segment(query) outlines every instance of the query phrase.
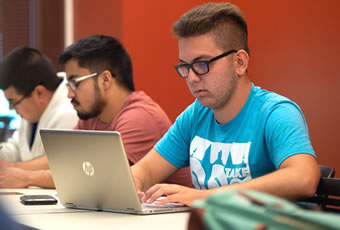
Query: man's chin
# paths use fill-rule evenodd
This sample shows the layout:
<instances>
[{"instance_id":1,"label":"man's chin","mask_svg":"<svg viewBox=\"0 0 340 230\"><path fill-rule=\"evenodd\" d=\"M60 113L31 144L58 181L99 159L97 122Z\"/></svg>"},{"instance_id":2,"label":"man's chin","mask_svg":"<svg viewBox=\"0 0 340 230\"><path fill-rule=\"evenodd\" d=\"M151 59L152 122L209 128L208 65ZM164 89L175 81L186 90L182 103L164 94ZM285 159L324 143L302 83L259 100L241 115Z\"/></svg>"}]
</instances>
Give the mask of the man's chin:
<instances>
[{"instance_id":1,"label":"man's chin","mask_svg":"<svg viewBox=\"0 0 340 230\"><path fill-rule=\"evenodd\" d=\"M200 104L205 107L211 108L212 105L210 101L209 101L205 98L197 98Z\"/></svg>"},{"instance_id":2,"label":"man's chin","mask_svg":"<svg viewBox=\"0 0 340 230\"><path fill-rule=\"evenodd\" d=\"M91 118L95 118L99 116L102 112L103 111L103 107L100 107L100 104L95 105L97 106L93 106L93 108L88 110L89 111L82 111L82 112L78 110L76 110L78 115L79 119L83 120L87 120Z\"/></svg>"},{"instance_id":3,"label":"man's chin","mask_svg":"<svg viewBox=\"0 0 340 230\"><path fill-rule=\"evenodd\" d=\"M83 120L87 120L91 118L92 118L94 117L89 114L85 114L77 112L77 114L79 118L79 119Z\"/></svg>"}]
</instances>

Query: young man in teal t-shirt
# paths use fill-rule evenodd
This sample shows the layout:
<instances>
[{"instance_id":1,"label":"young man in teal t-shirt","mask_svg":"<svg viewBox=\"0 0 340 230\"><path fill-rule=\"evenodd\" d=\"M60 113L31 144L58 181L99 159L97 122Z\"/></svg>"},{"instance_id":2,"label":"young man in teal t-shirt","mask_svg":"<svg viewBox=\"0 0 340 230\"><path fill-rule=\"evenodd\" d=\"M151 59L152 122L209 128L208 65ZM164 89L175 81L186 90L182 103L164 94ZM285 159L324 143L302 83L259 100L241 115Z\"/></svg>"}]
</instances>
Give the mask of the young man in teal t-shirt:
<instances>
[{"instance_id":1,"label":"young man in teal t-shirt","mask_svg":"<svg viewBox=\"0 0 340 230\"><path fill-rule=\"evenodd\" d=\"M292 200L313 196L318 185L320 173L316 157L309 139L308 130L303 114L295 103L286 98L253 85L248 77L249 52L247 38L247 24L240 10L230 3L210 3L196 7L182 16L174 25L173 30L179 41L179 64L175 67L180 77L185 78L189 89L196 99L177 119L175 123L164 136L146 156L132 168L137 188L141 191L140 197L149 204L162 195L167 197L156 203L180 202L190 206L194 200L204 199L217 191L232 189L248 189L261 191ZM196 189L186 188L178 185L156 184L179 169L190 165L193 184Z\"/></svg>"}]
</instances>

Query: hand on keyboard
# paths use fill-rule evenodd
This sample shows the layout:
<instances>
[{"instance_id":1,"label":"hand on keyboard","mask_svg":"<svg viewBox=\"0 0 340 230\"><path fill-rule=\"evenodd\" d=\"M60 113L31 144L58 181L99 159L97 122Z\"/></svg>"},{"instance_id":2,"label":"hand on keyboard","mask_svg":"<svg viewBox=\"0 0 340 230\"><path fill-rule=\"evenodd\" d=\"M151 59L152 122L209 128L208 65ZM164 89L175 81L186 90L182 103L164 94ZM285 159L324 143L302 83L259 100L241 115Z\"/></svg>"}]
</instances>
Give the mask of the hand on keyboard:
<instances>
[{"instance_id":1,"label":"hand on keyboard","mask_svg":"<svg viewBox=\"0 0 340 230\"><path fill-rule=\"evenodd\" d=\"M165 198L167 196L162 196L158 198L153 202L149 204L147 203L142 202L144 203L142 203L143 207L161 208L168 207L182 207L186 205L179 203L169 203L161 205L157 205L156 203L161 200Z\"/></svg>"}]
</instances>

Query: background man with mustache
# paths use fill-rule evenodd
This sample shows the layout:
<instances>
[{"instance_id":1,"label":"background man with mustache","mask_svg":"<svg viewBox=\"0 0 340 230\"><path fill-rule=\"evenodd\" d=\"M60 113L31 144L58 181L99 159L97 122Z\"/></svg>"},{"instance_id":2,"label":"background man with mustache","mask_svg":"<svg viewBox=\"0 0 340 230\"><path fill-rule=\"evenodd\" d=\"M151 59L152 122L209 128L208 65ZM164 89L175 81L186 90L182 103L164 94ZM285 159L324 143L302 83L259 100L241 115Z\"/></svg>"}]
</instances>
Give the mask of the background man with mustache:
<instances>
[{"instance_id":1,"label":"background man with mustache","mask_svg":"<svg viewBox=\"0 0 340 230\"><path fill-rule=\"evenodd\" d=\"M169 118L159 105L142 91L135 91L132 72L132 65L130 57L128 53L118 40L112 37L103 35L93 35L84 38L71 45L64 50L59 57L59 62L64 65L69 89L68 95L80 119L75 129L90 130L102 130L117 131L121 133L123 142L130 164L133 165L143 157L163 135L167 131L171 124ZM184 168L164 180L168 183L173 183L180 184L184 186L192 186L189 168Z\"/></svg>"}]
</instances>

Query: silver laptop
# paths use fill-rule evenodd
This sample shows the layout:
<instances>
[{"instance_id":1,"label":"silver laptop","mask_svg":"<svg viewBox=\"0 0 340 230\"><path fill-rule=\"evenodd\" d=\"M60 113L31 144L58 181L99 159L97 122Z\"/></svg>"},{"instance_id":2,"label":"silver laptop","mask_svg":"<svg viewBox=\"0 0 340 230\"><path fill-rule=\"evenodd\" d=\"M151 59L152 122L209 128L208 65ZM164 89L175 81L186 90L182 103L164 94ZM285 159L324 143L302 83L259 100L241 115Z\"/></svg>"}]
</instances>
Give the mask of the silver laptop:
<instances>
[{"instance_id":1,"label":"silver laptop","mask_svg":"<svg viewBox=\"0 0 340 230\"><path fill-rule=\"evenodd\" d=\"M141 203L137 194L130 167L119 132L103 131L67 130L57 130L41 129L40 133L48 160L60 202L66 207L73 208L118 212L140 214L151 214L186 211L190 208L177 203L171 203L166 205L144 204Z\"/></svg>"}]
</instances>

